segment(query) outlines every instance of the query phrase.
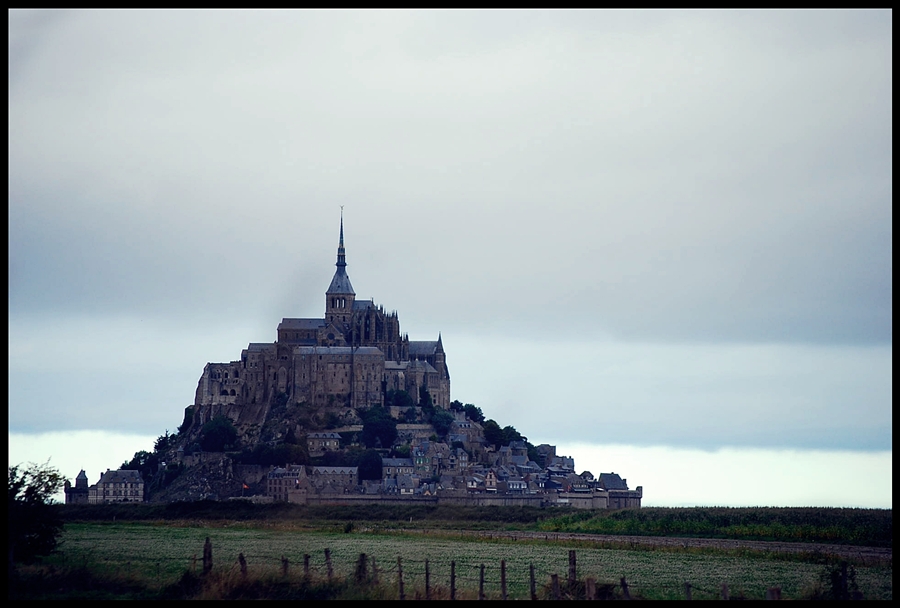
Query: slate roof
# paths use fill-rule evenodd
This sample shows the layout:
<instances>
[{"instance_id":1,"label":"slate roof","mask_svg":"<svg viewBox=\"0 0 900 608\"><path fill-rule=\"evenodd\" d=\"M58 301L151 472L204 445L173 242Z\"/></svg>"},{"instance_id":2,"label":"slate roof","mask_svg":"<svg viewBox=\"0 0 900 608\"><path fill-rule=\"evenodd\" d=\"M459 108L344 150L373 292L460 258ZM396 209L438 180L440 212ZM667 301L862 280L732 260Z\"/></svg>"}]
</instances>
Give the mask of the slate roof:
<instances>
[{"instance_id":1,"label":"slate roof","mask_svg":"<svg viewBox=\"0 0 900 608\"><path fill-rule=\"evenodd\" d=\"M307 318L283 318L282 322L279 324L278 329L305 329L303 330L317 329L325 326L326 324L324 319Z\"/></svg>"},{"instance_id":2,"label":"slate roof","mask_svg":"<svg viewBox=\"0 0 900 608\"><path fill-rule=\"evenodd\" d=\"M371 300L354 300L353 305L353 310L365 310L370 308L374 308L374 302Z\"/></svg>"},{"instance_id":3,"label":"slate roof","mask_svg":"<svg viewBox=\"0 0 900 608\"><path fill-rule=\"evenodd\" d=\"M415 360L409 362L409 369L423 369L427 373L437 372L437 370L427 362Z\"/></svg>"},{"instance_id":4,"label":"slate roof","mask_svg":"<svg viewBox=\"0 0 900 608\"><path fill-rule=\"evenodd\" d=\"M382 467L413 467L414 465L412 458L382 458Z\"/></svg>"},{"instance_id":5,"label":"slate roof","mask_svg":"<svg viewBox=\"0 0 900 608\"><path fill-rule=\"evenodd\" d=\"M430 356L434 354L437 349L438 343L437 341L409 341L409 353L410 357L419 356Z\"/></svg>"},{"instance_id":6,"label":"slate roof","mask_svg":"<svg viewBox=\"0 0 900 608\"><path fill-rule=\"evenodd\" d=\"M355 295L355 291L353 289L348 276L344 268L339 267L336 271L334 276L325 294L351 294Z\"/></svg>"},{"instance_id":7,"label":"slate roof","mask_svg":"<svg viewBox=\"0 0 900 608\"><path fill-rule=\"evenodd\" d=\"M612 473L600 473L599 480L602 487L607 490L628 490L627 484L625 482L618 474Z\"/></svg>"},{"instance_id":8,"label":"slate roof","mask_svg":"<svg viewBox=\"0 0 900 608\"><path fill-rule=\"evenodd\" d=\"M116 483L120 482L139 483L143 483L143 479L142 479L139 471L131 470L119 470L111 471L109 470L102 475L98 483Z\"/></svg>"},{"instance_id":9,"label":"slate roof","mask_svg":"<svg viewBox=\"0 0 900 608\"><path fill-rule=\"evenodd\" d=\"M274 349L274 343L249 343L247 351L258 352L266 350Z\"/></svg>"},{"instance_id":10,"label":"slate roof","mask_svg":"<svg viewBox=\"0 0 900 608\"><path fill-rule=\"evenodd\" d=\"M381 350L376 347L338 347L316 346L299 346L294 349L295 353L303 355L351 355L370 355L383 354Z\"/></svg>"}]
</instances>

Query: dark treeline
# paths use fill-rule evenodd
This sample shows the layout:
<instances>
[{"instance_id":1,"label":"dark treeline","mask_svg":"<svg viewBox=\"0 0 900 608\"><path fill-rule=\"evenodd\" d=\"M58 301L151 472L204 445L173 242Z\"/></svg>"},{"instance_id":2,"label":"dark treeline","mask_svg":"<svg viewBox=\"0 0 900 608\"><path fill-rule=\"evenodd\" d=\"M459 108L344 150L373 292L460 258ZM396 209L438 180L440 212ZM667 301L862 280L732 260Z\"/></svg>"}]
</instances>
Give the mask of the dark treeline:
<instances>
[{"instance_id":1,"label":"dark treeline","mask_svg":"<svg viewBox=\"0 0 900 608\"><path fill-rule=\"evenodd\" d=\"M835 508L733 508L717 507L628 509L612 511L565 511L527 507L471 507L452 505L395 504L333 505L254 504L242 501L201 501L192 502L128 505L74 505L58 506L65 521L214 520L246 521L261 520L307 522L369 522L397 527L429 527L447 529L487 529L501 526L506 529L535 530L596 534L699 537L792 542L816 542L885 547L892 547L892 510Z\"/></svg>"}]
</instances>

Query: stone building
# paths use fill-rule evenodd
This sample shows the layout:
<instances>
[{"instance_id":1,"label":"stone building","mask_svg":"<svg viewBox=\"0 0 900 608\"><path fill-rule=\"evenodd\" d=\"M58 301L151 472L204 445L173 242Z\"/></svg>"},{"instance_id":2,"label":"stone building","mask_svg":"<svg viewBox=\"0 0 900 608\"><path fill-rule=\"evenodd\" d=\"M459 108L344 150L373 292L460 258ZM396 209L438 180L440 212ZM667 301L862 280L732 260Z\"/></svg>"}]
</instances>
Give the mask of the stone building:
<instances>
[{"instance_id":1,"label":"stone building","mask_svg":"<svg viewBox=\"0 0 900 608\"><path fill-rule=\"evenodd\" d=\"M65 504L87 504L89 501L89 494L88 479L84 470L81 470L76 478L74 488L67 479L64 484Z\"/></svg>"},{"instance_id":2,"label":"stone building","mask_svg":"<svg viewBox=\"0 0 900 608\"><path fill-rule=\"evenodd\" d=\"M369 300L357 300L348 275L341 218L336 270L325 294L325 318L284 318L277 328L277 340L272 343L250 343L238 360L227 363L208 363L201 376L195 396L193 423L201 424L222 413L238 423L254 424L265 418L268 407L277 403L339 408L363 408L383 404L387 390L406 390L417 402L422 388L429 393L434 406L448 409L450 402L450 379L440 334L435 341L412 341L401 332L397 311L389 312Z\"/></svg>"},{"instance_id":3,"label":"stone building","mask_svg":"<svg viewBox=\"0 0 900 608\"><path fill-rule=\"evenodd\" d=\"M113 471L108 469L101 477L98 483L89 487L88 503L95 504L118 502L133 503L144 502L144 482L139 471L129 470L117 470ZM76 477L76 485L78 480Z\"/></svg>"}]
</instances>

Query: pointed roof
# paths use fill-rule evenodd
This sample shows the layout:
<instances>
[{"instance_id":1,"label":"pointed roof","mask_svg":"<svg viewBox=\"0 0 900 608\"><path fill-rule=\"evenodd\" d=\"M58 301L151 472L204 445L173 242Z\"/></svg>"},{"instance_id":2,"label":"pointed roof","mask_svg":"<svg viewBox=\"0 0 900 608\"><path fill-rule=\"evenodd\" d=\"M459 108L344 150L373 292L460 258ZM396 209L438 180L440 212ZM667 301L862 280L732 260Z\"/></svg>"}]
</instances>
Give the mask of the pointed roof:
<instances>
[{"instance_id":1,"label":"pointed roof","mask_svg":"<svg viewBox=\"0 0 900 608\"><path fill-rule=\"evenodd\" d=\"M337 254L336 271L326 294L355 294L346 271L345 249L344 247L342 211L341 213L339 244Z\"/></svg>"}]
</instances>

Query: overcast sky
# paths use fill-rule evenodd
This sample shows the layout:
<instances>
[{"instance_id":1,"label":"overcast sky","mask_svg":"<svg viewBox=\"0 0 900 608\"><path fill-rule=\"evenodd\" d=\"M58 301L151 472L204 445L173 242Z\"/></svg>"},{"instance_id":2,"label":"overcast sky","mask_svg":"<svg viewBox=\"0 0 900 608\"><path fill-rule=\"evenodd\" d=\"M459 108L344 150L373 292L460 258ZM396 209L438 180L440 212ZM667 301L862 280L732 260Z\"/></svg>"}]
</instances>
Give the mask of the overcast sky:
<instances>
[{"instance_id":1,"label":"overcast sky","mask_svg":"<svg viewBox=\"0 0 900 608\"><path fill-rule=\"evenodd\" d=\"M155 435L179 425L206 361L234 361L248 342L273 341L281 317L320 317L334 267L340 209L344 205L348 271L357 294L399 312L402 331L421 341L443 335L455 399L475 403L503 424L513 424L533 441L718 448L892 451L892 12L888 11L476 11L216 11L10 11L9 16L9 277L10 433L99 430Z\"/></svg>"}]
</instances>

